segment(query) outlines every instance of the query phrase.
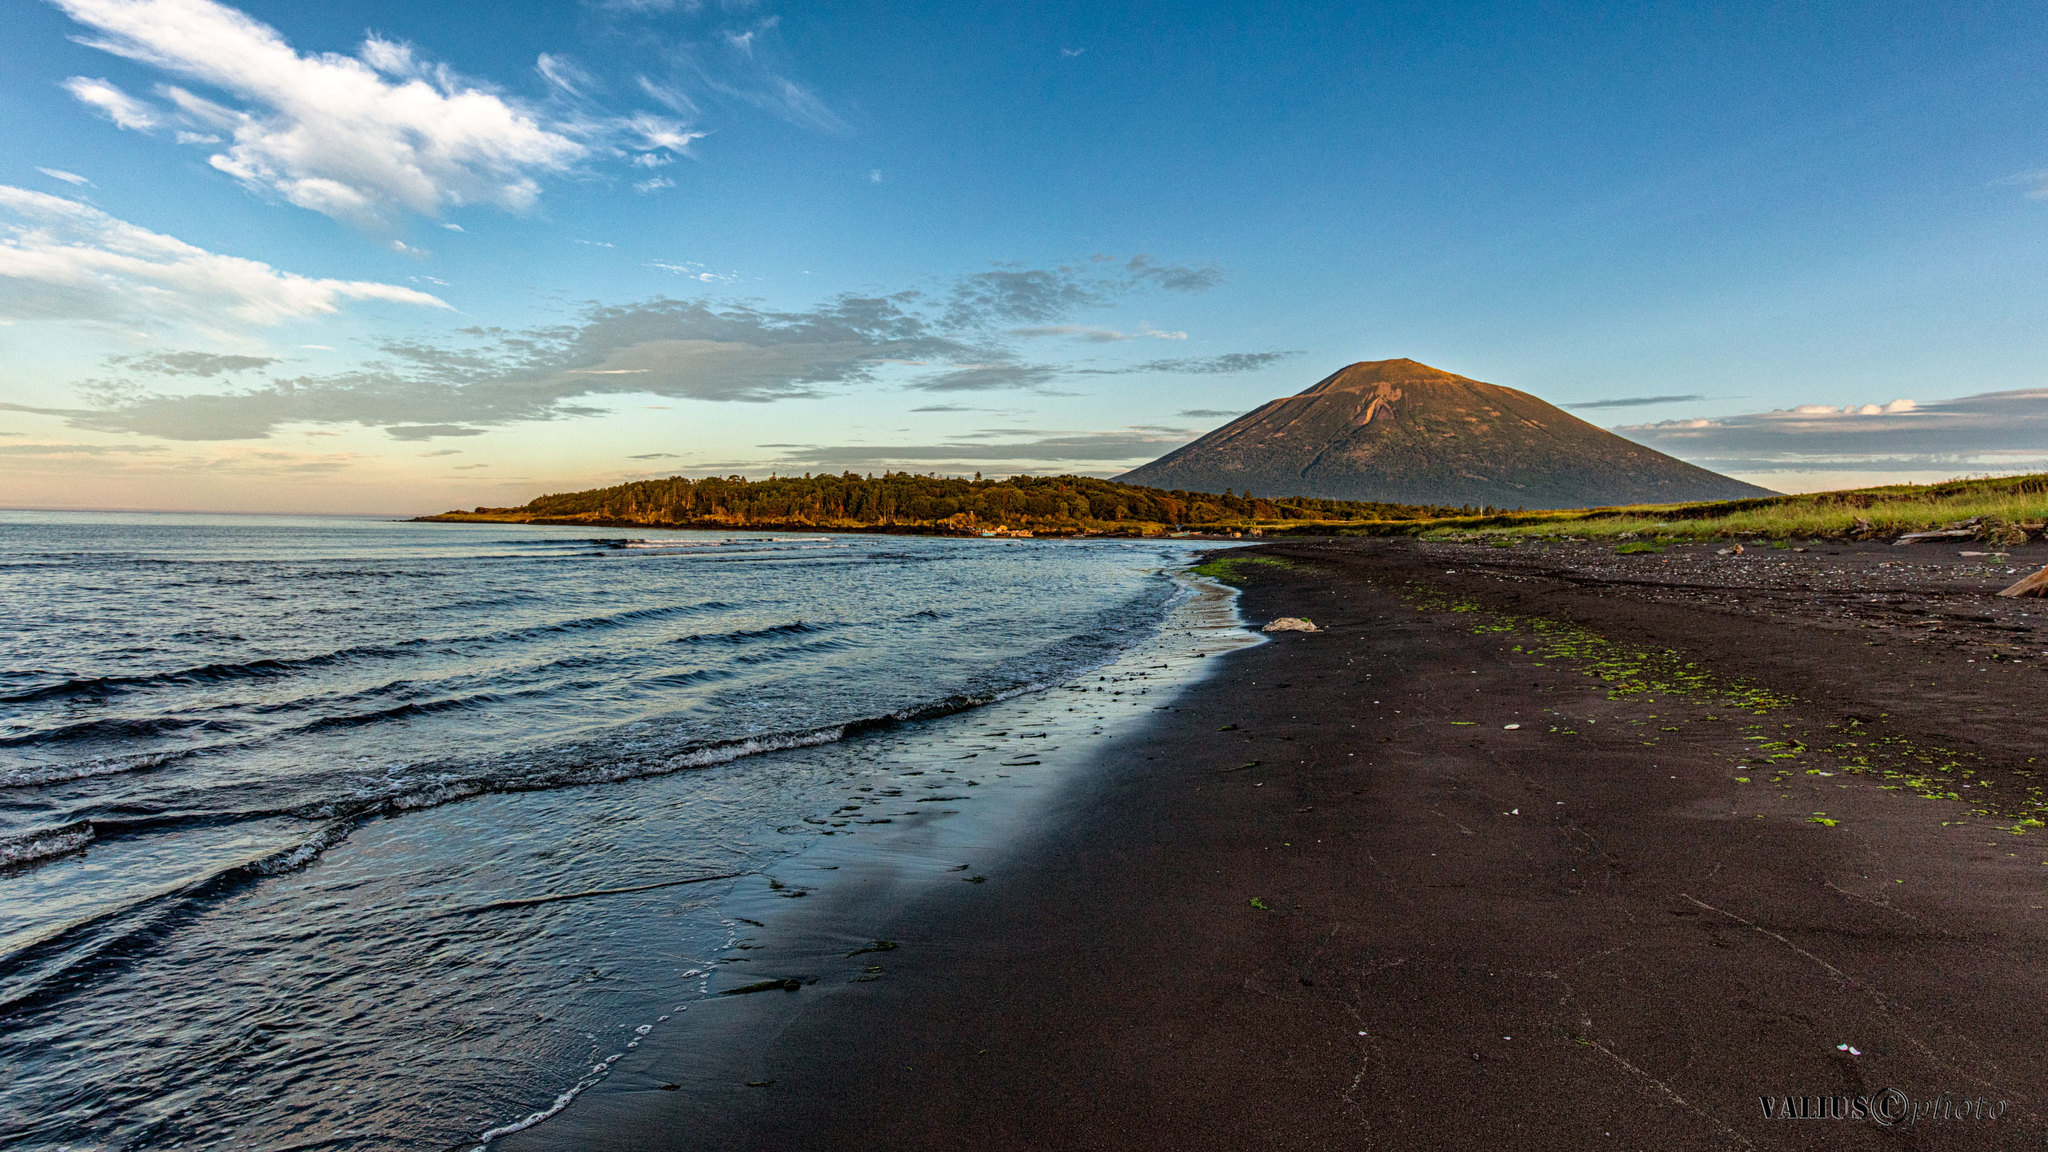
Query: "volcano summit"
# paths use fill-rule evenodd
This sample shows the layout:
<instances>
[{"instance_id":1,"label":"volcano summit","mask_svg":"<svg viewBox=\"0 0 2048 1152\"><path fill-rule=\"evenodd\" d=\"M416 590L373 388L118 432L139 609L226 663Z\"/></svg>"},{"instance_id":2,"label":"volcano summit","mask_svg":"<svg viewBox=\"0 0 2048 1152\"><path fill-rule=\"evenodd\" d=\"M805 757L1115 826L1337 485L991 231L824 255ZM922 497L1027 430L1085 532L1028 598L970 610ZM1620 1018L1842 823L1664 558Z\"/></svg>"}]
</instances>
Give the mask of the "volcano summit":
<instances>
[{"instance_id":1,"label":"volcano summit","mask_svg":"<svg viewBox=\"0 0 2048 1152\"><path fill-rule=\"evenodd\" d=\"M1353 363L1297 395L1276 399L1170 454L1116 478L1126 483L1212 493L1232 489L1269 497L1302 496L1417 504L1465 504L1537 509L1728 499L1772 495L1769 491L1684 462L1587 423L1527 393L1466 378L1406 359Z\"/></svg>"}]
</instances>

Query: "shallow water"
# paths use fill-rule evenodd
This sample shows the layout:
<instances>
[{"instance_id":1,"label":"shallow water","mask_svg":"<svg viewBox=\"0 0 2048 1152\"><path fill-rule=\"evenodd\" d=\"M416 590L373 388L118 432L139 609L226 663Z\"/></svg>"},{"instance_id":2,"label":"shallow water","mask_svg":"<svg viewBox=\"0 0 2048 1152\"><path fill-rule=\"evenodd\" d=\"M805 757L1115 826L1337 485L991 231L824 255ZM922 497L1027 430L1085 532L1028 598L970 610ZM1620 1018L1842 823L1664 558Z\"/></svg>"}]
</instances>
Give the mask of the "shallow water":
<instances>
[{"instance_id":1,"label":"shallow water","mask_svg":"<svg viewBox=\"0 0 2048 1152\"><path fill-rule=\"evenodd\" d=\"M0 824L0 1135L23 1148L229 1147L441 1148L547 1109L676 1010L736 939L720 900L811 843L971 809L978 790L1038 768L1024 760L923 798L908 776L952 780L932 756L973 759L960 740L996 741L988 702L1067 680L1149 643L1184 590L1164 574L1185 564L1186 546L569 530L220 517L9 515L0 526Z\"/></svg>"}]
</instances>

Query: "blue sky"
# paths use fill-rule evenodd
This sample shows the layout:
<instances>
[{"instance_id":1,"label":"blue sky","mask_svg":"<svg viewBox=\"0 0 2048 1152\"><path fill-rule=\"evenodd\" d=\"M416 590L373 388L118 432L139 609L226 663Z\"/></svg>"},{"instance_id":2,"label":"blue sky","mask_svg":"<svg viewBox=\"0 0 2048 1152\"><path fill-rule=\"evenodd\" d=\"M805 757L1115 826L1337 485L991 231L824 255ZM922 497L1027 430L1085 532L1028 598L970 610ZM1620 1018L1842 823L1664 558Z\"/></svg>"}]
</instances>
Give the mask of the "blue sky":
<instances>
[{"instance_id":1,"label":"blue sky","mask_svg":"<svg viewBox=\"0 0 2048 1152\"><path fill-rule=\"evenodd\" d=\"M0 505L404 512L489 503L648 475L857 469L1114 474L1352 361L1403 356L1531 392L1672 453L1781 489L2047 467L2048 86L2036 79L2048 34L2037 7L1987 5L777 5L626 0L482 6L138 0L0 0L10 30L0 51Z\"/></svg>"}]
</instances>

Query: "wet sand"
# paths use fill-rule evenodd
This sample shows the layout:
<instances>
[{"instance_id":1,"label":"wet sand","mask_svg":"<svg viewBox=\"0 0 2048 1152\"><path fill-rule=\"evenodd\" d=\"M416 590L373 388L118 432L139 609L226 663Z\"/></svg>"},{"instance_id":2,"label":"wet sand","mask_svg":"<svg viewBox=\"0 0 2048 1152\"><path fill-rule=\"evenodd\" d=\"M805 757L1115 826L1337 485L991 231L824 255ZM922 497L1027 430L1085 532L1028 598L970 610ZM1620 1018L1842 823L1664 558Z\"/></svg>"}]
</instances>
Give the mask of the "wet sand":
<instances>
[{"instance_id":1,"label":"wet sand","mask_svg":"<svg viewBox=\"0 0 2048 1152\"><path fill-rule=\"evenodd\" d=\"M801 989L709 998L629 1073L551 1121L493 1147L603 1149L2038 1148L2048 1144L2040 1098L2048 1041L2048 829L2021 824L2048 737L2039 702L2048 683L2048 603L1989 600L1988 593L2047 560L2022 551L1996 569L1948 551L1849 546L1719 557L1711 547L1618 558L1611 548L1303 542L1247 550L1288 564L1240 566L1248 617L1307 616L1325 628L1231 654L1065 791L1024 845L913 901L835 900L769 933L748 968L802 977ZM1899 1122L1764 1119L1760 1097L1881 1097L1889 1089L1941 1112ZM1952 1117L1960 1100L2005 1104L1998 1120Z\"/></svg>"}]
</instances>

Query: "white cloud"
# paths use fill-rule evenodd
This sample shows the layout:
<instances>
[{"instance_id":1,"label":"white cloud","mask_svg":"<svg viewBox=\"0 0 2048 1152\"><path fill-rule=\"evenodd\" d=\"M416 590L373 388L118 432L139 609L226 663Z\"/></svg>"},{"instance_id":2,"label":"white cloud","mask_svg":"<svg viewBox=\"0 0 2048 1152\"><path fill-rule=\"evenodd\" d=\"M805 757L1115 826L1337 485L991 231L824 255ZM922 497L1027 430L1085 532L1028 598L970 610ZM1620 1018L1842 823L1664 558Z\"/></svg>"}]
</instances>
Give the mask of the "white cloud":
<instances>
[{"instance_id":1,"label":"white cloud","mask_svg":"<svg viewBox=\"0 0 2048 1152\"><path fill-rule=\"evenodd\" d=\"M38 167L37 170L47 176L74 185L91 185L91 181L84 176L66 171L45 167Z\"/></svg>"},{"instance_id":2,"label":"white cloud","mask_svg":"<svg viewBox=\"0 0 2048 1152\"><path fill-rule=\"evenodd\" d=\"M698 112L697 104L679 87L672 84L659 83L645 76L639 76L636 81L643 92L663 105L680 114L695 116Z\"/></svg>"},{"instance_id":3,"label":"white cloud","mask_svg":"<svg viewBox=\"0 0 2048 1152\"><path fill-rule=\"evenodd\" d=\"M724 35L732 46L746 55L752 56L756 37L778 25L780 18L772 16L756 27L743 32L735 32L729 31Z\"/></svg>"},{"instance_id":4,"label":"white cloud","mask_svg":"<svg viewBox=\"0 0 2048 1152\"><path fill-rule=\"evenodd\" d=\"M712 87L721 94L736 98L779 117L795 125L815 131L836 133L847 131L847 124L821 100L807 89L783 76L765 74L755 86L741 87L712 83Z\"/></svg>"},{"instance_id":5,"label":"white cloud","mask_svg":"<svg viewBox=\"0 0 2048 1152\"><path fill-rule=\"evenodd\" d=\"M740 278L737 272L720 274L710 270L704 265L693 262L678 262L650 261L647 266L704 283L734 282Z\"/></svg>"},{"instance_id":6,"label":"white cloud","mask_svg":"<svg viewBox=\"0 0 2048 1152\"><path fill-rule=\"evenodd\" d=\"M674 182L666 177L655 177L647 180L638 182L633 185L635 191L644 194L650 193L675 186Z\"/></svg>"},{"instance_id":7,"label":"white cloud","mask_svg":"<svg viewBox=\"0 0 2048 1152\"><path fill-rule=\"evenodd\" d=\"M569 96L582 97L594 84L593 78L571 60L548 53L542 53L537 57L535 69L547 82Z\"/></svg>"},{"instance_id":8,"label":"white cloud","mask_svg":"<svg viewBox=\"0 0 2048 1152\"><path fill-rule=\"evenodd\" d=\"M77 99L123 129L147 132L158 126L160 114L157 109L129 95L106 80L72 76L64 82L65 88Z\"/></svg>"},{"instance_id":9,"label":"white cloud","mask_svg":"<svg viewBox=\"0 0 2048 1152\"><path fill-rule=\"evenodd\" d=\"M1755 414L1672 420L1616 427L1622 435L1717 470L1743 473L1993 471L2048 465L2048 389L2022 389L1923 403L1907 399L1840 406L1809 404Z\"/></svg>"},{"instance_id":10,"label":"white cloud","mask_svg":"<svg viewBox=\"0 0 2048 1152\"><path fill-rule=\"evenodd\" d=\"M100 33L86 44L215 88L245 105L233 109L170 86L162 90L191 125L229 134L230 144L210 159L213 166L252 186L274 192L294 204L366 227L387 227L402 210L434 217L453 205L490 204L516 212L528 208L540 192L535 175L563 171L590 153L588 146L538 116L418 58L411 46L370 37L355 58L336 54L300 55L274 28L212 0L54 0L68 15ZM73 94L123 127L148 130L165 115L102 81L76 77L66 83Z\"/></svg>"},{"instance_id":11,"label":"white cloud","mask_svg":"<svg viewBox=\"0 0 2048 1152\"><path fill-rule=\"evenodd\" d=\"M374 300L447 308L437 296L383 283L311 278L278 270L258 261L217 254L120 220L90 206L55 196L0 184L0 315L12 319L77 319L101 321L185 323L209 331L240 325L263 325L338 311L345 300Z\"/></svg>"},{"instance_id":12,"label":"white cloud","mask_svg":"<svg viewBox=\"0 0 2048 1152\"><path fill-rule=\"evenodd\" d=\"M691 131L674 121L649 113L639 113L627 118L622 124L629 137L638 141L632 146L644 149L663 150L677 154L687 154L693 141L703 138L707 133L699 131Z\"/></svg>"}]
</instances>

